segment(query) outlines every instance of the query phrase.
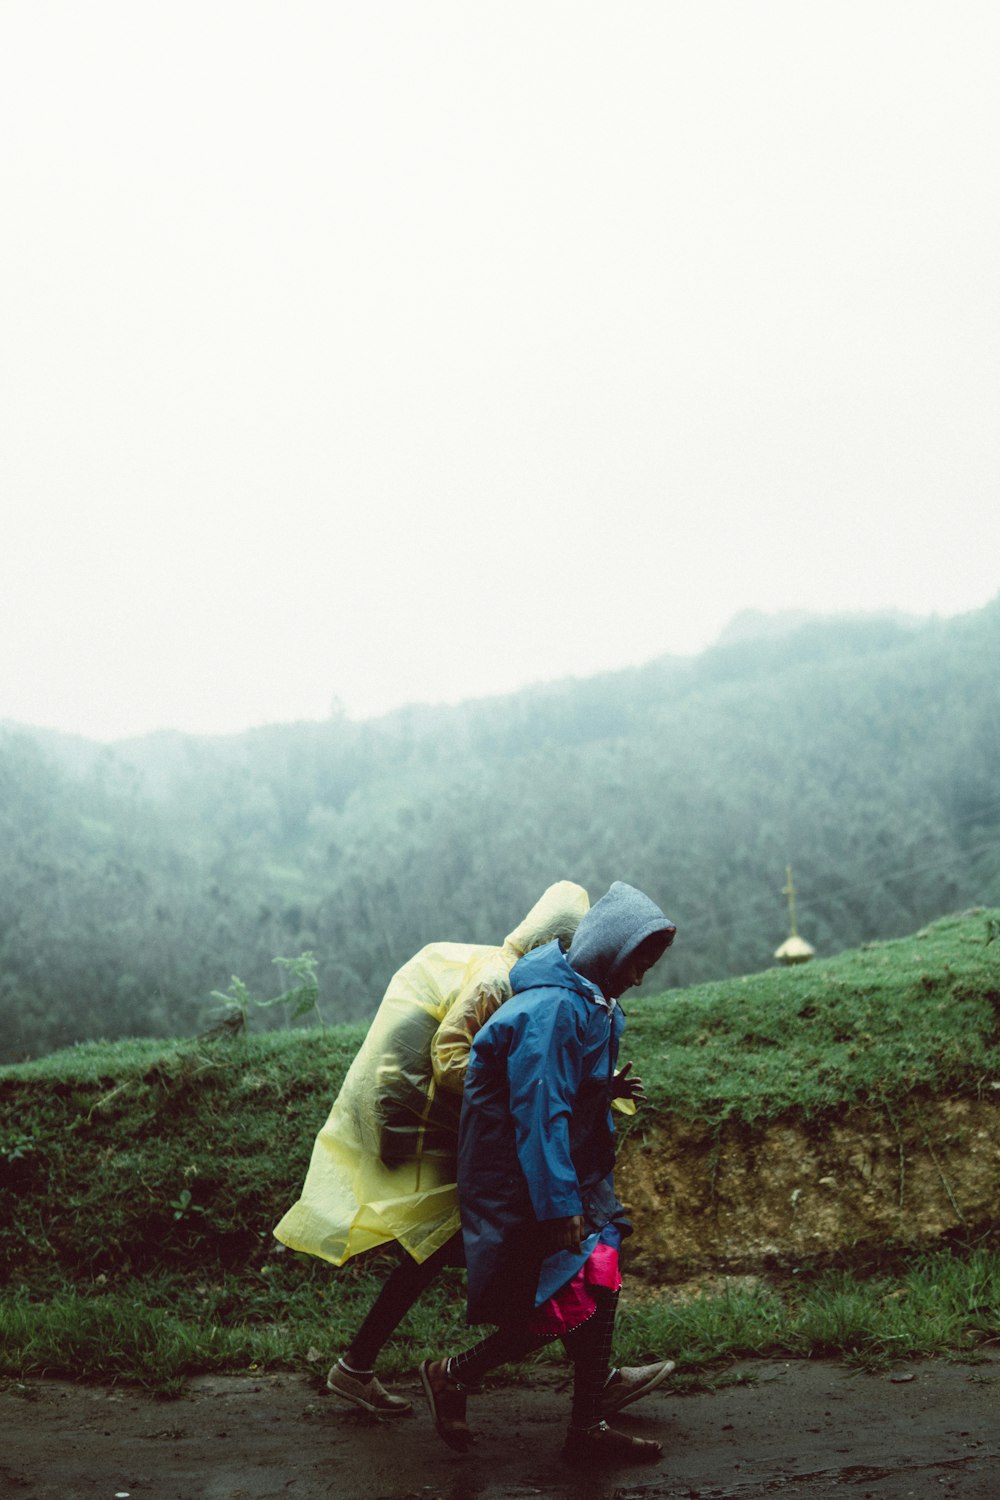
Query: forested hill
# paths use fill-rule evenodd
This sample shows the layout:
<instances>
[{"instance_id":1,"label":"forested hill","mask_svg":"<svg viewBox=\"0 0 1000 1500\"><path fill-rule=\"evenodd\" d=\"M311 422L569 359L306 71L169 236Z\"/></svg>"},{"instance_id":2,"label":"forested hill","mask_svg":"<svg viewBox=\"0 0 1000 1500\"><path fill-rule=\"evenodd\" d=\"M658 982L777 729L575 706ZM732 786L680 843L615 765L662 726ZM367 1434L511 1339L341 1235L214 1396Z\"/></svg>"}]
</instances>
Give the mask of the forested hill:
<instances>
[{"instance_id":1,"label":"forested hill","mask_svg":"<svg viewBox=\"0 0 1000 1500\"><path fill-rule=\"evenodd\" d=\"M369 1016L394 968L429 939L500 941L551 880L574 878L596 897L617 877L648 889L679 925L678 940L648 984L681 985L765 968L786 932L785 866L794 865L800 930L821 954L903 934L938 916L973 904L1000 905L1000 597L982 611L945 621L904 622L873 617L804 621L782 631L743 629L695 659L662 658L639 668L446 708L411 708L375 721L282 725L215 740L166 733L105 748L77 739L12 728L0 732L0 1062L38 1054L74 1040L129 1035L183 1036L207 1025L212 989L225 989L234 972L261 996L283 987L273 958L315 951L326 1020Z\"/></svg>"}]
</instances>

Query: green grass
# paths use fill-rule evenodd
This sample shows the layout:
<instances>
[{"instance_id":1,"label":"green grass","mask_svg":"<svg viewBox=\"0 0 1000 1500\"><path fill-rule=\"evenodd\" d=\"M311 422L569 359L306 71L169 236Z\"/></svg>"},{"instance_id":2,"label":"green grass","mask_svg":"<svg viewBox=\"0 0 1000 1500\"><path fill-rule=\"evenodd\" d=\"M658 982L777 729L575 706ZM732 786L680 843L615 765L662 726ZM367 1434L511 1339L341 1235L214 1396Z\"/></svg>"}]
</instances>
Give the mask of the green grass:
<instances>
[{"instance_id":1,"label":"green grass","mask_svg":"<svg viewBox=\"0 0 1000 1500\"><path fill-rule=\"evenodd\" d=\"M660 996L625 998L630 1027L624 1041L653 1103L687 1117L713 1122L732 1117L750 1122L790 1112L809 1115L847 1103L891 1103L917 1092L976 1092L1000 1074L1000 924L996 911L978 911L941 920L911 938L875 944L834 957Z\"/></svg>"},{"instance_id":2,"label":"green grass","mask_svg":"<svg viewBox=\"0 0 1000 1500\"><path fill-rule=\"evenodd\" d=\"M338 1084L368 1030L362 1022L319 1028L300 1028L256 1034L245 1034L232 1041L185 1039L166 1041L151 1038L80 1043L27 1063L0 1065L0 1096L20 1084L36 1084L43 1081L84 1088L133 1084L156 1072L166 1078L195 1075L217 1068L248 1066L265 1074L280 1088L287 1079L328 1089L332 1080Z\"/></svg>"},{"instance_id":3,"label":"green grass","mask_svg":"<svg viewBox=\"0 0 1000 1500\"><path fill-rule=\"evenodd\" d=\"M1000 1338L1000 1251L976 1246L966 1254L947 1249L915 1255L900 1264L893 1275L866 1274L844 1268L823 1270L804 1277L737 1284L723 1293L682 1300L665 1297L625 1306L616 1331L616 1358L630 1363L658 1352L676 1359L680 1373L694 1374L725 1360L756 1357L812 1358L835 1357L871 1370L919 1357L969 1355Z\"/></svg>"},{"instance_id":4,"label":"green grass","mask_svg":"<svg viewBox=\"0 0 1000 1500\"><path fill-rule=\"evenodd\" d=\"M196 1274L159 1273L143 1277L96 1278L88 1285L65 1286L55 1274L48 1281L12 1286L0 1300L0 1374L21 1379L45 1374L75 1379L125 1379L167 1394L177 1391L189 1375L208 1372L295 1369L323 1378L332 1356L344 1347L366 1314L393 1259L378 1255L339 1271L307 1257L280 1251L277 1246L262 1266L203 1279ZM464 1280L460 1273L447 1270L407 1317L395 1341L387 1348L381 1367L389 1374L402 1373L444 1340L453 1349L472 1341L464 1319Z\"/></svg>"},{"instance_id":5,"label":"green grass","mask_svg":"<svg viewBox=\"0 0 1000 1500\"><path fill-rule=\"evenodd\" d=\"M265 1275L231 1275L209 1284L190 1277L163 1276L51 1292L16 1287L0 1303L0 1375L22 1380L49 1374L79 1380L126 1380L163 1394L177 1394L190 1374L212 1372L296 1370L320 1382L331 1360L344 1349L377 1292L384 1269L335 1273L295 1255ZM737 1359L834 1357L870 1370L932 1355L974 1359L978 1351L1000 1339L1000 1252L979 1246L965 1254L943 1250L914 1257L889 1276L828 1269L801 1281L739 1283L714 1295L623 1298L616 1329L616 1362L641 1363L657 1356L674 1358L680 1387L696 1385ZM448 1271L414 1308L384 1351L379 1367L385 1379L411 1374L422 1358L468 1347L480 1332L465 1327L462 1274ZM563 1358L556 1344L535 1358L550 1365Z\"/></svg>"},{"instance_id":6,"label":"green grass","mask_svg":"<svg viewBox=\"0 0 1000 1500\"><path fill-rule=\"evenodd\" d=\"M379 1285L378 1261L336 1273L319 1261L280 1253L270 1230L300 1191L314 1140L365 1031L355 1025L204 1041L93 1043L0 1071L0 1283L0 1368L10 1374L50 1371L146 1380L160 1388L196 1369L315 1366L308 1351L337 1349ZM862 1102L901 1115L935 1093L985 1094L1000 1077L1000 911L978 911L944 919L909 939L873 945L823 961L660 996L627 996L627 1050L651 1097L635 1126L668 1111L713 1124L820 1115ZM830 1352L862 1362L967 1348L997 1334L997 1263L971 1249L907 1267L905 1289L848 1268L687 1305L665 1298L624 1304L620 1333L624 1359L668 1351L689 1372L737 1354ZM460 1285L446 1278L415 1311L388 1356L387 1371L406 1368L446 1340L454 1349L465 1341Z\"/></svg>"}]
</instances>

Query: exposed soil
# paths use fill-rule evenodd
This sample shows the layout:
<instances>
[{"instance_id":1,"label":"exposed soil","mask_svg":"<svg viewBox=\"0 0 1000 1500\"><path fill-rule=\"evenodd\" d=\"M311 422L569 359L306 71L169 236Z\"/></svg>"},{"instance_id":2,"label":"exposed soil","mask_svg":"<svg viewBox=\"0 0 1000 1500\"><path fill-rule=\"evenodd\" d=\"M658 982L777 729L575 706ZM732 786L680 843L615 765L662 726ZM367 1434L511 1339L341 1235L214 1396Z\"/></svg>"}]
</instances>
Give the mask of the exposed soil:
<instances>
[{"instance_id":1,"label":"exposed soil","mask_svg":"<svg viewBox=\"0 0 1000 1500\"><path fill-rule=\"evenodd\" d=\"M537 1495L559 1500L746 1500L779 1494L791 1500L854 1496L859 1500L920 1500L943 1495L968 1500L995 1500L1000 1491L1000 1354L980 1364L929 1362L902 1366L890 1375L868 1375L828 1362L752 1362L733 1369L748 1382L689 1397L657 1392L615 1419L619 1427L661 1440L665 1453L657 1464L586 1473L567 1467L558 1456L569 1402L558 1375L539 1370L528 1388L498 1388L477 1398L469 1412L480 1439L468 1456L444 1448L433 1429L415 1379L393 1387L413 1397L415 1414L384 1423L345 1407L298 1376L198 1378L178 1401L159 1401L133 1390L38 1381L0 1391L0 1492L11 1500L279 1500L335 1497L339 1500L520 1500Z\"/></svg>"},{"instance_id":2,"label":"exposed soil","mask_svg":"<svg viewBox=\"0 0 1000 1500\"><path fill-rule=\"evenodd\" d=\"M811 1121L793 1118L753 1125L730 1121L719 1129L666 1116L629 1134L619 1150L615 1184L637 1230L629 1246L629 1273L661 1283L681 1280L699 1270L752 1270L889 1242L932 1245L948 1233L994 1228L1000 1191L1000 1085L991 1085L984 1097L915 1098L895 1113L860 1107L825 1112Z\"/></svg>"}]
</instances>

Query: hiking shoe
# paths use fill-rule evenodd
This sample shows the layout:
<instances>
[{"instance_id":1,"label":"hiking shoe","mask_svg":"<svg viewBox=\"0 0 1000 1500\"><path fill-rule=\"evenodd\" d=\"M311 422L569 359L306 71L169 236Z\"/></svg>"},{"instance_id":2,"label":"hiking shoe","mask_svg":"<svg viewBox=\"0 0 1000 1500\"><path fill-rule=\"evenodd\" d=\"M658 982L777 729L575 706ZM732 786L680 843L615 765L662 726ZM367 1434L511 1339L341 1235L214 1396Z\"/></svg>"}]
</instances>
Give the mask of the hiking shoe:
<instances>
[{"instance_id":1,"label":"hiking shoe","mask_svg":"<svg viewBox=\"0 0 1000 1500\"><path fill-rule=\"evenodd\" d=\"M569 1428L562 1451L563 1459L575 1465L609 1462L618 1463L653 1462L662 1457L662 1445L657 1442L632 1436L610 1427L605 1420L588 1429Z\"/></svg>"},{"instance_id":2,"label":"hiking shoe","mask_svg":"<svg viewBox=\"0 0 1000 1500\"><path fill-rule=\"evenodd\" d=\"M614 1372L605 1388L602 1400L602 1412L605 1417L611 1416L657 1388L675 1370L675 1362L667 1360L639 1367L626 1367Z\"/></svg>"},{"instance_id":3,"label":"hiking shoe","mask_svg":"<svg viewBox=\"0 0 1000 1500\"><path fill-rule=\"evenodd\" d=\"M356 1406L371 1413L383 1416L400 1415L413 1410L410 1400L388 1393L374 1375L364 1379L350 1373L338 1362L329 1370L326 1383L329 1391Z\"/></svg>"}]
</instances>

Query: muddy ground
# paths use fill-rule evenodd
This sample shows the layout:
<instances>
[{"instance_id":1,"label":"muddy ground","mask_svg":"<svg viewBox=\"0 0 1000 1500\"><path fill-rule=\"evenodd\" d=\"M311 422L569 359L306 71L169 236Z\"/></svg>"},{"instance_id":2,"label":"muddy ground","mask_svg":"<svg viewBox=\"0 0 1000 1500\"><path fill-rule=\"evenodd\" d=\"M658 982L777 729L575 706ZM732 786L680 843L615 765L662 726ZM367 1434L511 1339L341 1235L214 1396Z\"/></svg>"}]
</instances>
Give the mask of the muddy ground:
<instances>
[{"instance_id":1,"label":"muddy ground","mask_svg":"<svg viewBox=\"0 0 1000 1500\"><path fill-rule=\"evenodd\" d=\"M933 1362L903 1365L890 1374L863 1374L837 1363L759 1361L733 1367L746 1380L706 1394L655 1393L617 1418L618 1425L664 1443L663 1459L656 1464L584 1473L566 1467L558 1453L569 1399L557 1373L534 1372L530 1389L505 1387L478 1398L470 1413L480 1439L470 1455L456 1455L436 1438L415 1380L394 1386L414 1398L415 1415L381 1422L345 1407L303 1376L195 1378L181 1398L164 1402L130 1389L36 1381L0 1390L0 1493L8 1500L317 1500L521 1500L539 1495L557 1500L745 1500L774 1495L800 1500L831 1496L861 1500L922 1500L938 1496L993 1500L1000 1496L1000 1354L991 1353L984 1364Z\"/></svg>"}]
</instances>

